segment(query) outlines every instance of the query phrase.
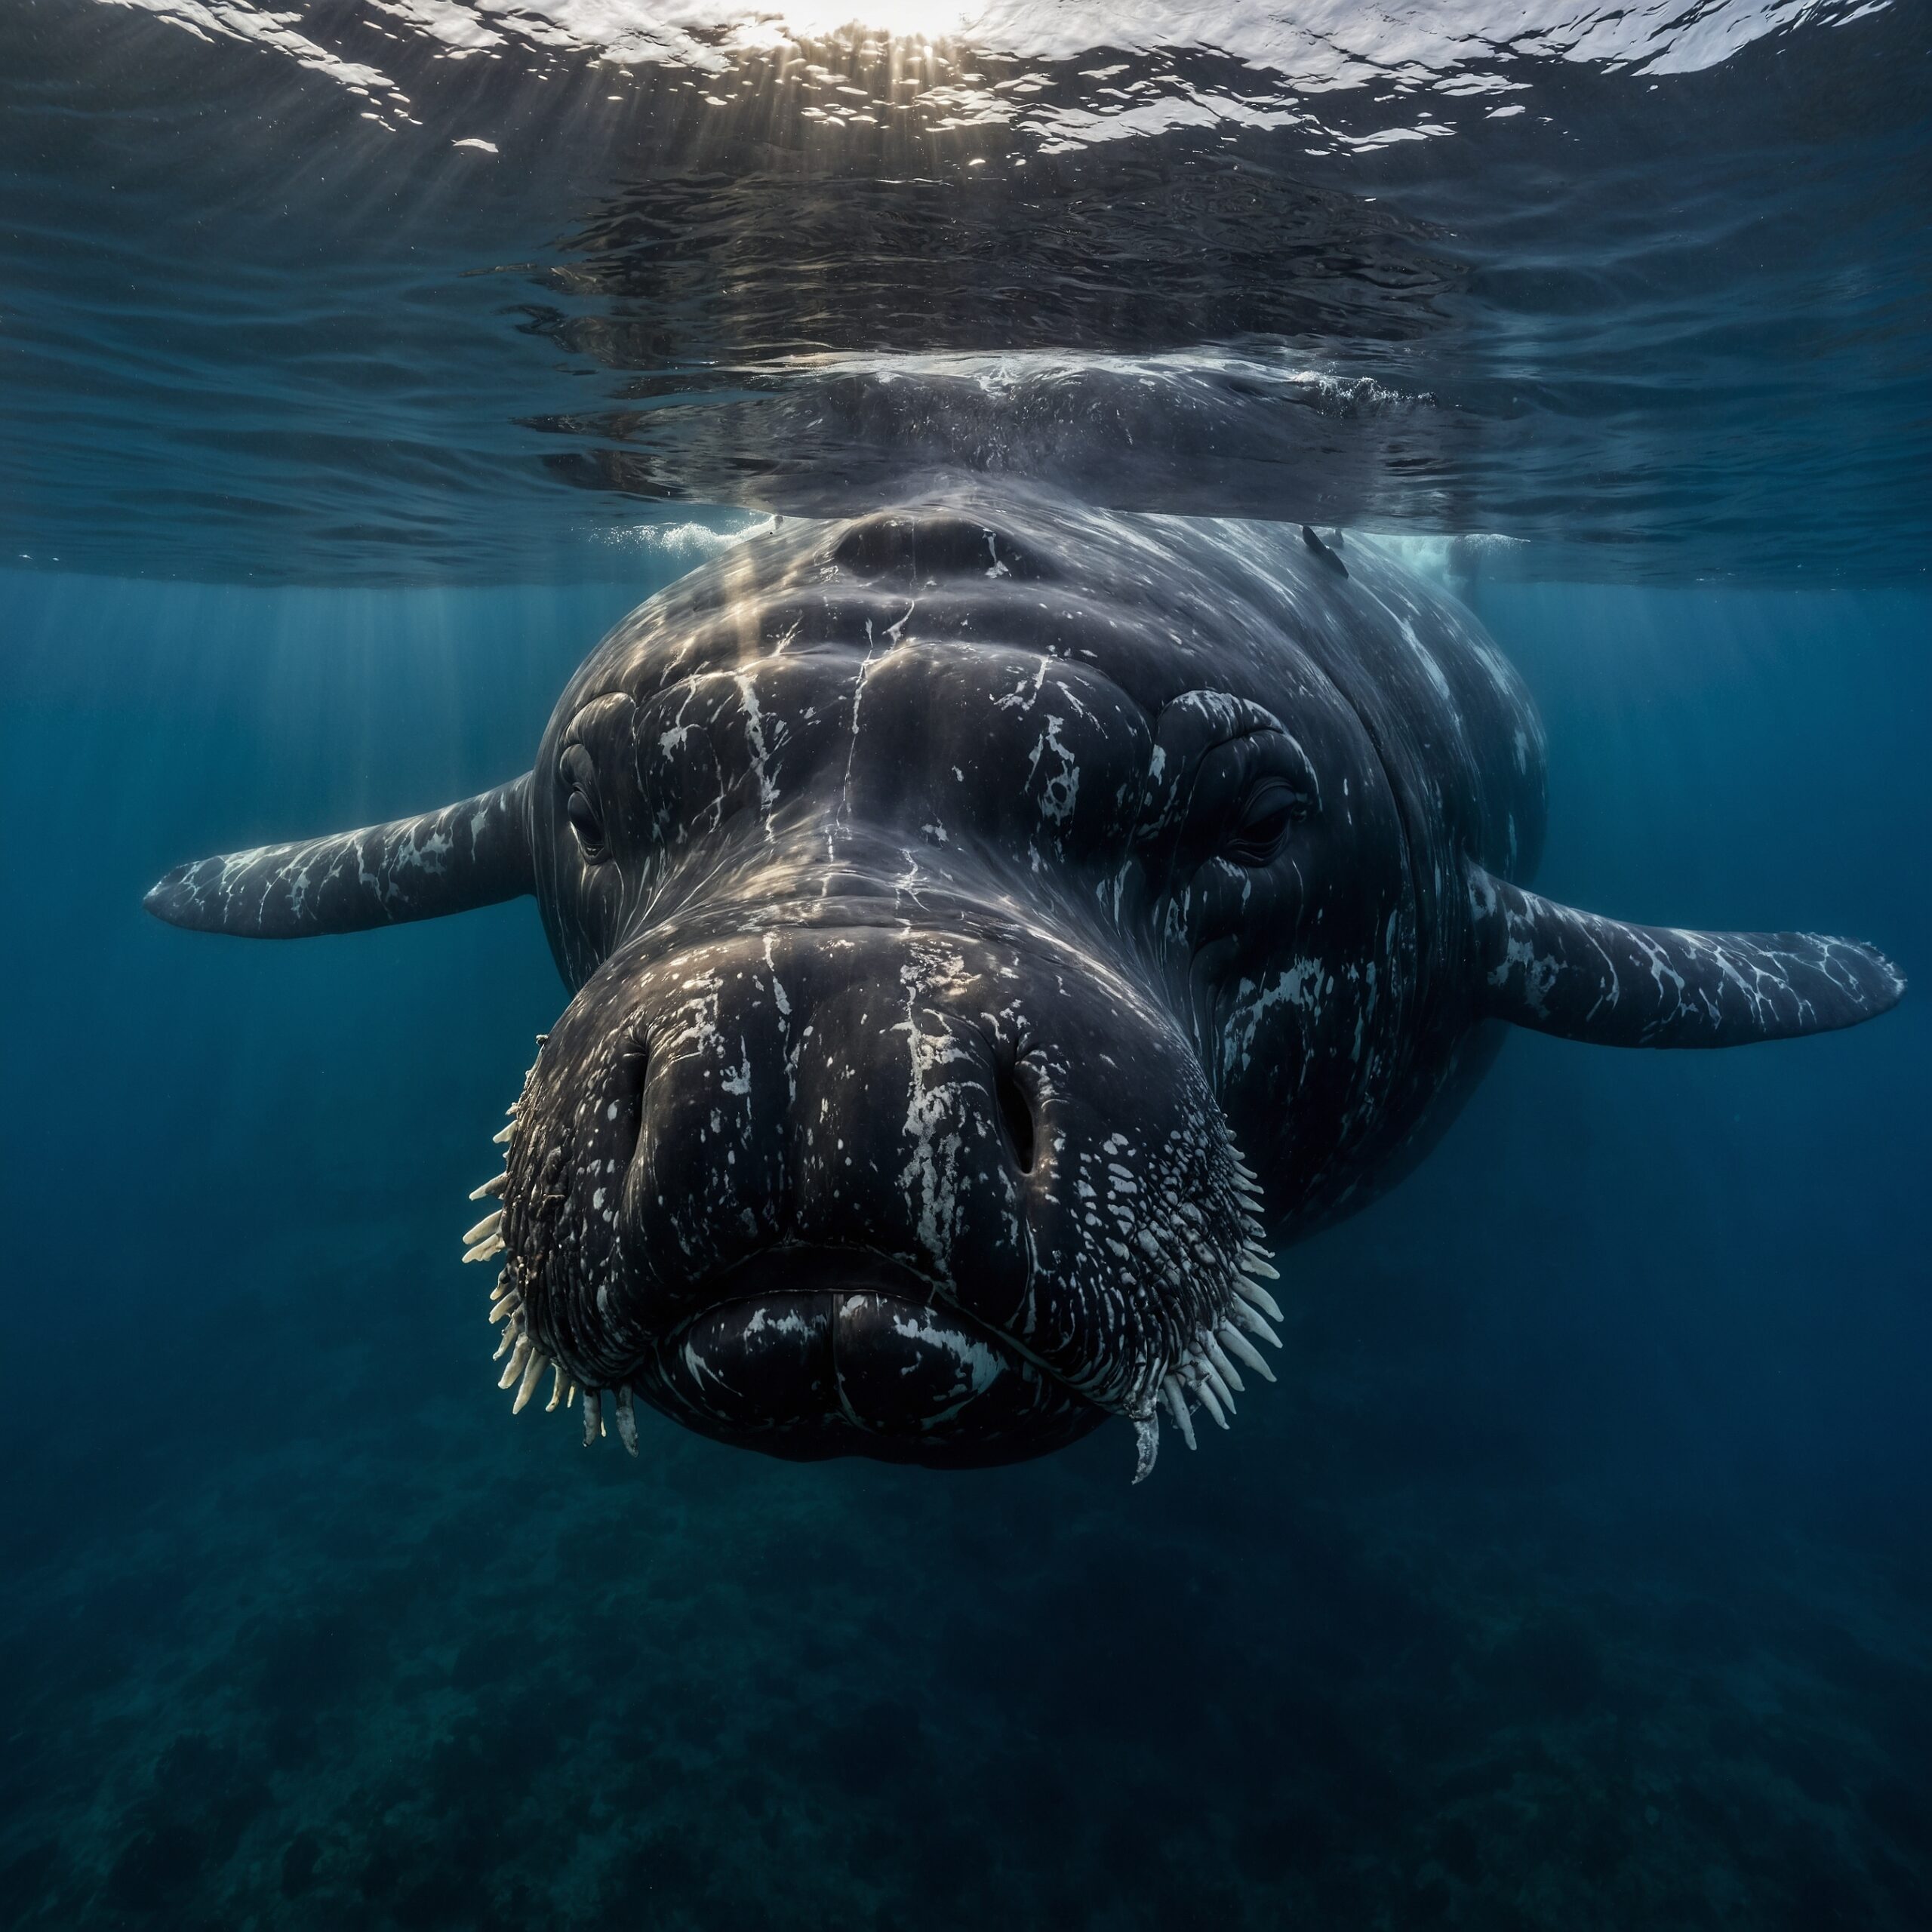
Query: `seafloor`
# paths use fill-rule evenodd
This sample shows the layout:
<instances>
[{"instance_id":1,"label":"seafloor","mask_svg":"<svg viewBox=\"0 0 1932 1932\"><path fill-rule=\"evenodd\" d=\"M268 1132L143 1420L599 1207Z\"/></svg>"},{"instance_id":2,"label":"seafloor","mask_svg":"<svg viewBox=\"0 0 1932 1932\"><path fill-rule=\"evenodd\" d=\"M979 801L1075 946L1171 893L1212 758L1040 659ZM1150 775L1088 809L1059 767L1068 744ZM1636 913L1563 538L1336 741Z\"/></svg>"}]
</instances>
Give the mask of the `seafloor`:
<instances>
[{"instance_id":1,"label":"seafloor","mask_svg":"<svg viewBox=\"0 0 1932 1932\"><path fill-rule=\"evenodd\" d=\"M191 720L149 692L112 700L63 646L88 611L128 652L189 653L266 606L11 582L27 638L6 702L7 915L21 1023L6 1048L11 1401L0 1416L0 1918L22 1927L1068 1927L1920 1928L1932 1922L1932 1484L1926 1453L1925 1006L1857 1034L1746 1055L1643 1057L1518 1038L1448 1142L1395 1197L1289 1257L1282 1383L1244 1401L1237 1427L1130 1488L1131 1444L1111 1429L1048 1463L970 1476L766 1462L647 1420L637 1463L494 1394L478 1275L455 1260L491 1128L558 996L528 908L305 949L223 946L142 923L138 889L160 865L290 807L232 798L286 780L301 820L381 796L396 722L368 694L383 667L461 665L481 617L428 619L399 597L380 646L300 673L290 637ZM1932 783L1913 743L1930 689L1914 599L1746 600L1518 591L1489 608L1549 712L1558 787L1548 884L1626 914L1849 925L1927 971L1923 856ZM503 675L525 706L586 641L555 614L537 661ZM490 750L534 737L528 717L475 726Z\"/></svg>"}]
</instances>

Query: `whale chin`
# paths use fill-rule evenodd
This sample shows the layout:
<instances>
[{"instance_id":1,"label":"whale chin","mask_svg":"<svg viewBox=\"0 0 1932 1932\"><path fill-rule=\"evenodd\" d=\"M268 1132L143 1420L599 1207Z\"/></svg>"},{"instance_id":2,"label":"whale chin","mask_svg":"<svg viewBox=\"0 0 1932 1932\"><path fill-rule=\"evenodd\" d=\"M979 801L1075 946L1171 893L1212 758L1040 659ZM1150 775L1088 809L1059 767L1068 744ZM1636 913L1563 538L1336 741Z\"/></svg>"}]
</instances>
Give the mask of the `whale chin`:
<instances>
[{"instance_id":1,"label":"whale chin","mask_svg":"<svg viewBox=\"0 0 1932 1932\"><path fill-rule=\"evenodd\" d=\"M1087 1435L1108 1413L1029 1358L1008 1339L936 1297L931 1284L907 1268L865 1251L793 1246L773 1249L731 1268L699 1297L704 1304L661 1338L650 1364L633 1378L639 1394L694 1429L723 1441L801 1461L855 1454L891 1462L955 1468L995 1466L1050 1454Z\"/></svg>"}]
</instances>

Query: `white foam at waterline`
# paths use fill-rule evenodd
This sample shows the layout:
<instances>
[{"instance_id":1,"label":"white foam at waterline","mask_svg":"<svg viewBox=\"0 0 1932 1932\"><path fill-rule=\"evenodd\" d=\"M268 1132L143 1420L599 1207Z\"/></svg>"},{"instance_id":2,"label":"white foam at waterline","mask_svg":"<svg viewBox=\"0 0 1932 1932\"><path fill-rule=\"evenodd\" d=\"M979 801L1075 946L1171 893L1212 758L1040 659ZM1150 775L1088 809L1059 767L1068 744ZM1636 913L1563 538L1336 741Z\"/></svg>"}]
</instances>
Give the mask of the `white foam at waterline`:
<instances>
[{"instance_id":1,"label":"white foam at waterline","mask_svg":"<svg viewBox=\"0 0 1932 1932\"><path fill-rule=\"evenodd\" d=\"M1528 549L1528 540L1494 532L1474 532L1453 534L1377 532L1361 540L1395 561L1411 574L1439 585L1453 586L1458 579L1467 577L1471 565L1487 560L1503 561Z\"/></svg>"},{"instance_id":2,"label":"white foam at waterline","mask_svg":"<svg viewBox=\"0 0 1932 1932\"><path fill-rule=\"evenodd\" d=\"M755 537L771 533L781 528L786 519L775 515L758 517L747 514L742 521L720 525L689 521L672 524L649 523L597 528L590 533L594 540L615 547L639 550L669 562L695 565Z\"/></svg>"}]
</instances>

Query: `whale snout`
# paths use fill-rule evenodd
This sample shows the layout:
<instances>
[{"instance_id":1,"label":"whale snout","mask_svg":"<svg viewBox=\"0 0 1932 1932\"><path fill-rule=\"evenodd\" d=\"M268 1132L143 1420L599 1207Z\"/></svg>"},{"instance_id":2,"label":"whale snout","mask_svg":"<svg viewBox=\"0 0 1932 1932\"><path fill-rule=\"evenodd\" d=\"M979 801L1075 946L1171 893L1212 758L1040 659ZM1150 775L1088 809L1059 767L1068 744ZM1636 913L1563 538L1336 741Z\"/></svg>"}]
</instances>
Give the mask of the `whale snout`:
<instances>
[{"instance_id":1,"label":"whale snout","mask_svg":"<svg viewBox=\"0 0 1932 1932\"><path fill-rule=\"evenodd\" d=\"M506 1337L505 1383L526 1400L545 1366L586 1395L593 1433L609 1391L628 1441L639 1399L705 1434L795 1459L847 1454L953 1466L1012 1461L1059 1449L1116 1414L1135 1419L1149 1459L1157 1405L1185 1426L1195 1403L1230 1407L1255 1337L1269 1340L1252 1186L1191 1050L1163 1012L1086 956L1041 938L910 929L900 924L804 926L620 952L587 983L542 1048L513 1114L499 1210L473 1247L506 1256L494 1310Z\"/></svg>"}]
</instances>

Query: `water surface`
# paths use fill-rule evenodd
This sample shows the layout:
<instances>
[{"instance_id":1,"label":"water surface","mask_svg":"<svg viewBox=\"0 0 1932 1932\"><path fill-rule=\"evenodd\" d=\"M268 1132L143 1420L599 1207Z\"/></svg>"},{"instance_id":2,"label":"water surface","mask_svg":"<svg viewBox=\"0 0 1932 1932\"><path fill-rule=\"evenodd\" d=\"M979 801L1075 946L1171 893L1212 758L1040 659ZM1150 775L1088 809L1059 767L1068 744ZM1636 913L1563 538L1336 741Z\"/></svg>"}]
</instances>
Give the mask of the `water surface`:
<instances>
[{"instance_id":1,"label":"water surface","mask_svg":"<svg viewBox=\"0 0 1932 1932\"><path fill-rule=\"evenodd\" d=\"M0 494L15 561L205 579L509 581L617 574L635 530L694 503L792 512L864 508L937 465L1044 477L1121 506L1263 515L1506 539L1491 566L1540 576L1795 583L1922 581L1932 515L1932 370L1927 356L1932 51L1917 8L1751 4L1612 14L1477 6L921 11L927 38L759 8L360 0L273 13L232 0L32 0L0 19L0 280L10 292L0 371Z\"/></svg>"}]
</instances>

